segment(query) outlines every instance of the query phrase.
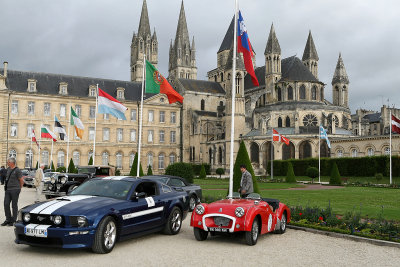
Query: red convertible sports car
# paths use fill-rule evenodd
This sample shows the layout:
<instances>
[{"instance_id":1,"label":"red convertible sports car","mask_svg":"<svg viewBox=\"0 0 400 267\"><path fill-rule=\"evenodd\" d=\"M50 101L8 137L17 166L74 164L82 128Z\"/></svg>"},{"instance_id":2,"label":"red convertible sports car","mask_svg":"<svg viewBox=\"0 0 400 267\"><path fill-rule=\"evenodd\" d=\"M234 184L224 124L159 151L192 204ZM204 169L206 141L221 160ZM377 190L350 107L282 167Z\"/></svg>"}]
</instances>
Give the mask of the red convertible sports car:
<instances>
[{"instance_id":1,"label":"red convertible sports car","mask_svg":"<svg viewBox=\"0 0 400 267\"><path fill-rule=\"evenodd\" d=\"M192 215L190 224L194 229L195 238L199 241L207 239L209 232L213 235L217 233L228 233L245 232L246 243L249 245L256 245L259 235L265 234L271 232L284 233L286 229L286 225L290 220L290 210L287 206L276 199L271 199L261 198L259 194L254 193L243 199L239 198L237 195L230 199L226 199L207 204L202 203L197 205Z\"/></svg>"}]
</instances>

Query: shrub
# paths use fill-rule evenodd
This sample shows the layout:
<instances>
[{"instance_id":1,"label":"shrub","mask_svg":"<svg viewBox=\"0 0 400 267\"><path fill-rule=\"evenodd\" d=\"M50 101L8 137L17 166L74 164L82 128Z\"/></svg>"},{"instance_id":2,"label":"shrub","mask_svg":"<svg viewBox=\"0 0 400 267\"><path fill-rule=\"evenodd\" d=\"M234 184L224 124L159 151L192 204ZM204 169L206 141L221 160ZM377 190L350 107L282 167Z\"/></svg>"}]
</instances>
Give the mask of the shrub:
<instances>
[{"instance_id":1,"label":"shrub","mask_svg":"<svg viewBox=\"0 0 400 267\"><path fill-rule=\"evenodd\" d=\"M120 176L121 174L120 170L118 168L115 172L115 176Z\"/></svg>"},{"instance_id":2,"label":"shrub","mask_svg":"<svg viewBox=\"0 0 400 267\"><path fill-rule=\"evenodd\" d=\"M315 167L308 167L306 171L307 176L311 178L312 180L312 184L314 180L319 174L319 172L317 168Z\"/></svg>"},{"instance_id":3,"label":"shrub","mask_svg":"<svg viewBox=\"0 0 400 267\"><path fill-rule=\"evenodd\" d=\"M194 175L199 176L200 174L200 173L202 166L204 166L206 174L209 175L211 174L211 167L210 165L206 163L201 163L203 164L192 164L192 167Z\"/></svg>"},{"instance_id":4,"label":"shrub","mask_svg":"<svg viewBox=\"0 0 400 267\"><path fill-rule=\"evenodd\" d=\"M129 175L132 176L137 176L137 165L138 163L136 154L132 165L131 168ZM144 175L141 163L140 162L139 171L139 176L144 176Z\"/></svg>"},{"instance_id":5,"label":"shrub","mask_svg":"<svg viewBox=\"0 0 400 267\"><path fill-rule=\"evenodd\" d=\"M51 169L54 173L55 170L55 168L53 162L53 161L51 161Z\"/></svg>"},{"instance_id":6,"label":"shrub","mask_svg":"<svg viewBox=\"0 0 400 267\"><path fill-rule=\"evenodd\" d=\"M89 160L88 165L93 165L93 156L91 156Z\"/></svg>"},{"instance_id":7,"label":"shrub","mask_svg":"<svg viewBox=\"0 0 400 267\"><path fill-rule=\"evenodd\" d=\"M222 168L217 168L216 170L216 174L220 176L221 179L221 175L225 174L225 170Z\"/></svg>"},{"instance_id":8,"label":"shrub","mask_svg":"<svg viewBox=\"0 0 400 267\"><path fill-rule=\"evenodd\" d=\"M36 167L37 170L39 166L38 161L37 160Z\"/></svg>"},{"instance_id":9,"label":"shrub","mask_svg":"<svg viewBox=\"0 0 400 267\"><path fill-rule=\"evenodd\" d=\"M204 165L202 165L201 170L199 176L200 179L205 179L206 177L206 173Z\"/></svg>"},{"instance_id":10,"label":"shrub","mask_svg":"<svg viewBox=\"0 0 400 267\"><path fill-rule=\"evenodd\" d=\"M194 174L193 173L192 165L188 163L179 162L177 163L171 164L166 168L165 173L166 175L170 175L182 177L182 178L186 179L189 183L193 183Z\"/></svg>"},{"instance_id":11,"label":"shrub","mask_svg":"<svg viewBox=\"0 0 400 267\"><path fill-rule=\"evenodd\" d=\"M78 171L74 164L73 160L71 157L68 167L68 173L77 173Z\"/></svg>"},{"instance_id":12,"label":"shrub","mask_svg":"<svg viewBox=\"0 0 400 267\"><path fill-rule=\"evenodd\" d=\"M381 181L383 178L383 174L381 173L376 173L375 176L375 180L376 178L377 182Z\"/></svg>"},{"instance_id":13,"label":"shrub","mask_svg":"<svg viewBox=\"0 0 400 267\"><path fill-rule=\"evenodd\" d=\"M329 184L332 185L341 185L340 173L339 172L336 162L334 162L331 170L331 174Z\"/></svg>"},{"instance_id":14,"label":"shrub","mask_svg":"<svg viewBox=\"0 0 400 267\"><path fill-rule=\"evenodd\" d=\"M247 150L243 141L241 141L234 165L233 174L233 192L237 192L240 186L240 183L242 174L240 170L240 165L243 165L242 164L246 165L247 169L252 176L253 184L253 189L255 193L259 193L259 191L256 176L255 176Z\"/></svg>"},{"instance_id":15,"label":"shrub","mask_svg":"<svg viewBox=\"0 0 400 267\"><path fill-rule=\"evenodd\" d=\"M288 162L288 169L286 177L286 182L289 183L295 183L297 182L295 176L293 169L292 163L290 162Z\"/></svg>"},{"instance_id":16,"label":"shrub","mask_svg":"<svg viewBox=\"0 0 400 267\"><path fill-rule=\"evenodd\" d=\"M66 168L63 166L61 166L57 168L56 171L57 172L65 173L66 172Z\"/></svg>"},{"instance_id":17,"label":"shrub","mask_svg":"<svg viewBox=\"0 0 400 267\"><path fill-rule=\"evenodd\" d=\"M151 165L149 165L147 171L147 175L153 175L152 169Z\"/></svg>"}]
</instances>

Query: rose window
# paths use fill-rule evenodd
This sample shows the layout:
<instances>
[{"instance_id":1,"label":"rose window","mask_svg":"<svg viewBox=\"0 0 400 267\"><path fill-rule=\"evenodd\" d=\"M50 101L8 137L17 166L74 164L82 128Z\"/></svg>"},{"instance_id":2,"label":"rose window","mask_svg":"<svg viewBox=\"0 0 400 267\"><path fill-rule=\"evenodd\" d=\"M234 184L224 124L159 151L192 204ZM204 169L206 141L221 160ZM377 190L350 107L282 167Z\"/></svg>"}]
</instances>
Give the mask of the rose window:
<instances>
[{"instance_id":1,"label":"rose window","mask_svg":"<svg viewBox=\"0 0 400 267\"><path fill-rule=\"evenodd\" d=\"M306 126L317 126L318 122L318 121L315 115L307 114L303 119L303 125Z\"/></svg>"}]
</instances>

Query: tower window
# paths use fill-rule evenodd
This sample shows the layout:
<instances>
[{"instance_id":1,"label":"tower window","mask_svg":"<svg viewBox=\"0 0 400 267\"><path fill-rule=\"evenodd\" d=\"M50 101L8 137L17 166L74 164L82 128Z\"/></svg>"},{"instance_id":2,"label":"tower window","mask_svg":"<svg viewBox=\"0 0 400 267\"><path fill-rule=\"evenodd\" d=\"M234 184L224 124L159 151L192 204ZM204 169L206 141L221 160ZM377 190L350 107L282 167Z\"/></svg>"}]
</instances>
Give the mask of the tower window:
<instances>
[{"instance_id":1,"label":"tower window","mask_svg":"<svg viewBox=\"0 0 400 267\"><path fill-rule=\"evenodd\" d=\"M300 99L305 99L306 98L305 87L303 84L300 88Z\"/></svg>"},{"instance_id":2,"label":"tower window","mask_svg":"<svg viewBox=\"0 0 400 267\"><path fill-rule=\"evenodd\" d=\"M282 127L282 118L279 117L278 120L278 127Z\"/></svg>"},{"instance_id":3,"label":"tower window","mask_svg":"<svg viewBox=\"0 0 400 267\"><path fill-rule=\"evenodd\" d=\"M290 85L287 90L288 90L288 100L293 100L293 89Z\"/></svg>"},{"instance_id":4,"label":"tower window","mask_svg":"<svg viewBox=\"0 0 400 267\"><path fill-rule=\"evenodd\" d=\"M316 100L316 92L317 90L315 86L313 86L311 91L312 99L312 100Z\"/></svg>"},{"instance_id":5,"label":"tower window","mask_svg":"<svg viewBox=\"0 0 400 267\"><path fill-rule=\"evenodd\" d=\"M201 110L203 111L205 108L205 101L203 98L201 101Z\"/></svg>"}]
</instances>

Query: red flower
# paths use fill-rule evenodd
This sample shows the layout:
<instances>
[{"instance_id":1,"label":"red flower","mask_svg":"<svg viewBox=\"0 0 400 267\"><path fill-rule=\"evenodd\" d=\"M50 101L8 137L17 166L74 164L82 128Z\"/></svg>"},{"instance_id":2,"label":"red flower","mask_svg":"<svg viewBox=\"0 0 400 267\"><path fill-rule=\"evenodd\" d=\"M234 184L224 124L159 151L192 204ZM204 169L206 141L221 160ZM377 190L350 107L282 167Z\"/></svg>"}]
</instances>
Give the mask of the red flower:
<instances>
[{"instance_id":1,"label":"red flower","mask_svg":"<svg viewBox=\"0 0 400 267\"><path fill-rule=\"evenodd\" d=\"M302 213L299 213L299 216L302 216Z\"/></svg>"},{"instance_id":2,"label":"red flower","mask_svg":"<svg viewBox=\"0 0 400 267\"><path fill-rule=\"evenodd\" d=\"M323 217L321 215L319 218L320 221L323 221Z\"/></svg>"}]
</instances>

